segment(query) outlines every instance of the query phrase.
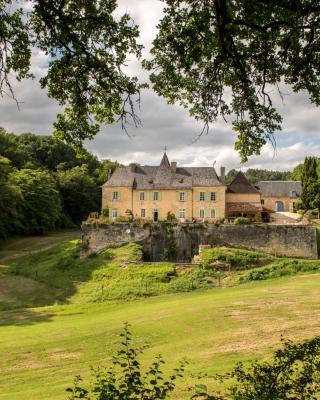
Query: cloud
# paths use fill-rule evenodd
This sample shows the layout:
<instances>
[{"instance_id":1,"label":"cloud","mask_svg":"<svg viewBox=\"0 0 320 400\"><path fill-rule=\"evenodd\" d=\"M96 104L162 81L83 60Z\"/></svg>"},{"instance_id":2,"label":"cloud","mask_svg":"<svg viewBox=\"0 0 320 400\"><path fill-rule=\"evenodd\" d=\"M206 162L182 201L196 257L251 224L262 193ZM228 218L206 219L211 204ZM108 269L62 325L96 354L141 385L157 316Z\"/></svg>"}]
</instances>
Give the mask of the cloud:
<instances>
[{"instance_id":1,"label":"cloud","mask_svg":"<svg viewBox=\"0 0 320 400\"><path fill-rule=\"evenodd\" d=\"M117 159L125 164L134 161L143 164L158 164L161 158L164 146L168 146L168 154L171 160L176 160L179 164L188 166L211 165L215 160L218 165L225 165L228 169L253 167L288 170L302 161L306 155L320 155L319 109L310 104L307 93L293 93L289 87L281 87L285 94L283 103L275 93L275 104L283 116L283 131L276 134L277 152L275 153L269 143L264 147L260 156L253 156L246 165L241 166L238 154L233 148L236 137L231 129L231 125L219 120L213 127L208 135L204 135L194 142L202 129L202 124L190 117L185 109L175 105L168 105L166 101L150 90L143 90L141 108L139 112L143 125L137 129L132 126L128 127L129 137L119 125L103 126L101 132L94 140L86 142L87 148L101 158ZM46 73L49 59L43 52L34 49L32 57L32 69L36 77L35 81L27 80L14 85L17 96L21 102L21 111L17 110L16 104L8 98L1 99L0 116L0 125L11 131L18 133L29 131L39 134L51 134L56 115L61 110L56 101L48 98L45 90L40 89L38 79ZM161 16L164 3L158 0L119 0L118 16L128 11L140 28L141 35L140 42L146 46L143 57L147 56L156 31L156 26ZM127 63L127 71L131 74L138 74L142 81L147 79L147 72L142 70L139 62L130 56Z\"/></svg>"}]
</instances>

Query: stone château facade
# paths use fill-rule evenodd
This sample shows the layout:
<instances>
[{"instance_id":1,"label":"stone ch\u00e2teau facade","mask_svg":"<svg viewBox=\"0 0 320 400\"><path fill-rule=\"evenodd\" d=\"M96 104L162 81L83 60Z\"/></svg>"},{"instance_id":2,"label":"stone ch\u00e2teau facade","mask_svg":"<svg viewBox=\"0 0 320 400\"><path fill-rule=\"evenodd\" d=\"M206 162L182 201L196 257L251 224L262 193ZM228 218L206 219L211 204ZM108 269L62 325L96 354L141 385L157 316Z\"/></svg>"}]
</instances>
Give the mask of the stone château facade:
<instances>
[{"instance_id":1,"label":"stone ch\u00e2teau facade","mask_svg":"<svg viewBox=\"0 0 320 400\"><path fill-rule=\"evenodd\" d=\"M260 190L249 182L243 173L239 172L229 186L225 182L225 168L221 167L219 177L214 167L178 167L176 162L170 162L165 152L159 166L142 166L135 164L125 167L119 167L102 187L102 209L109 209L109 216L114 219L121 216L125 216L130 209L134 218L157 221L166 219L169 212L173 214L180 221L205 221L212 222L225 218L231 219L241 216L253 218L259 217L266 218L270 212L277 211L278 203L267 201L267 196L262 198ZM285 200L281 197L278 201L283 201L283 211L289 211L290 198ZM295 182L294 199L299 198L300 194L299 183ZM291 192L288 187L285 193ZM264 181L263 189L266 186Z\"/></svg>"}]
</instances>

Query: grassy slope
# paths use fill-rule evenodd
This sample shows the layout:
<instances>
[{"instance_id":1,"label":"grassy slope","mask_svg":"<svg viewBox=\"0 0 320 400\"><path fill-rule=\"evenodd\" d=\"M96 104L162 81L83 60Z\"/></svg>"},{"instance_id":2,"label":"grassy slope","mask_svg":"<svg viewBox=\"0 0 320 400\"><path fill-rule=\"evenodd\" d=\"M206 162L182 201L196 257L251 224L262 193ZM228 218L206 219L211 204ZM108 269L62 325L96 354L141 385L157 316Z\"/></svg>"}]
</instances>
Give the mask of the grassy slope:
<instances>
[{"instance_id":1,"label":"grassy slope","mask_svg":"<svg viewBox=\"0 0 320 400\"><path fill-rule=\"evenodd\" d=\"M24 398L57 400L66 398L64 391L76 373L80 373L87 377L90 365L101 365L117 349L118 335L124 321L130 321L138 344L151 343L143 358L148 362L156 354L161 353L167 361L166 370L173 368L182 357L186 356L190 363L184 379L180 383L174 398L189 398L189 394L184 391L198 381L194 376L199 373L213 373L230 368L236 360L267 356L272 348L278 345L281 333L287 338L298 339L309 337L319 333L320 297L320 275L304 275L244 284L233 288L169 295L120 304L100 304L57 306L24 311L12 311L5 315L5 326L0 328L1 361L0 399L12 400Z\"/></svg>"},{"instance_id":2,"label":"grassy slope","mask_svg":"<svg viewBox=\"0 0 320 400\"><path fill-rule=\"evenodd\" d=\"M207 259L208 272L186 269L173 276L173 265L166 263L141 265L139 261L139 247L131 245L109 251L97 257L82 261L78 259L78 241L57 241L59 245L44 252L8 262L0 268L0 305L4 311L0 312L0 344L1 348L0 367L0 399L66 399L64 388L71 384L74 375L81 373L88 377L89 365L96 365L108 359L117 347L118 335L124 321L132 323L137 342L143 345L146 341L151 344L143 358L147 361L160 352L168 362L167 369L175 367L179 359L186 356L191 364L179 386L174 398L190 398L187 388L197 382L196 374L210 374L230 368L236 360L268 356L272 347L277 346L281 334L294 339L310 337L320 332L319 313L320 275L315 272L319 270L320 262L302 261L297 264L294 260L275 259L260 253L221 249L210 250ZM252 267L259 265L264 266L227 277L225 282L239 285L240 281L251 281L238 286L207 291L166 295L140 300L132 300L136 297L190 290L195 287L211 287L217 285L217 281L210 265L218 260L221 264L225 261L233 265L246 263ZM254 280L304 272L313 262L315 274L286 277L258 282ZM92 303L103 300L119 301L129 297L130 302L120 304ZM32 244L35 251L46 244L35 239ZM49 304L54 306L33 308L27 307ZM205 376L200 382L207 382Z\"/></svg>"}]
</instances>

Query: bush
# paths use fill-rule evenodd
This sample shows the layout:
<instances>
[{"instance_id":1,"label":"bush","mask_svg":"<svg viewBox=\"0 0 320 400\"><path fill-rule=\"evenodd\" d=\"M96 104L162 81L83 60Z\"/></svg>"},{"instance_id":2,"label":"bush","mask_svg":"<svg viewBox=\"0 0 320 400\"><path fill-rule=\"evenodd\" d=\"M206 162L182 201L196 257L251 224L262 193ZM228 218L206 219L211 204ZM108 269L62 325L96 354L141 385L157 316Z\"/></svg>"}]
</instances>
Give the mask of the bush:
<instances>
[{"instance_id":1,"label":"bush","mask_svg":"<svg viewBox=\"0 0 320 400\"><path fill-rule=\"evenodd\" d=\"M320 390L320 336L300 343L294 343L288 340L283 341L283 347L275 351L273 357L270 361L263 361L261 362L253 361L247 369L242 363L237 363L232 372L218 377L220 381L227 381L231 378L235 382L228 389L228 395L209 395L204 385L199 386L193 399L198 398L205 400L283 400L287 399L298 400L310 400L319 398Z\"/></svg>"},{"instance_id":2,"label":"bush","mask_svg":"<svg viewBox=\"0 0 320 400\"><path fill-rule=\"evenodd\" d=\"M249 218L243 217L238 217L234 220L234 224L239 225L243 225L250 224L251 222Z\"/></svg>"},{"instance_id":3,"label":"bush","mask_svg":"<svg viewBox=\"0 0 320 400\"><path fill-rule=\"evenodd\" d=\"M101 214L102 217L109 217L109 209L102 209Z\"/></svg>"},{"instance_id":4,"label":"bush","mask_svg":"<svg viewBox=\"0 0 320 400\"><path fill-rule=\"evenodd\" d=\"M93 369L94 382L91 388L87 389L81 386L82 380L80 376L75 377L74 387L66 389L71 395L68 400L82 399L123 400L125 399L154 400L166 399L176 386L176 379L182 376L186 363L181 363L166 380L161 369L165 363L161 356L157 356L149 368L144 373L138 357L143 351L132 345L132 337L127 323L121 335L121 348L112 360L111 366L107 369L101 368Z\"/></svg>"},{"instance_id":5,"label":"bush","mask_svg":"<svg viewBox=\"0 0 320 400\"><path fill-rule=\"evenodd\" d=\"M315 272L320 271L320 261L307 260L287 259L280 259L264 267L250 271L245 272L240 278L240 282L260 280L264 280L268 279L277 278L282 276L295 275L301 273Z\"/></svg>"},{"instance_id":6,"label":"bush","mask_svg":"<svg viewBox=\"0 0 320 400\"><path fill-rule=\"evenodd\" d=\"M204 249L201 254L202 261L204 268L213 268L211 267L226 269L230 266L234 269L241 269L245 267L254 267L263 265L272 261L273 257L272 256L257 252L239 249L216 247L217 248Z\"/></svg>"},{"instance_id":7,"label":"bush","mask_svg":"<svg viewBox=\"0 0 320 400\"><path fill-rule=\"evenodd\" d=\"M177 219L174 213L173 213L169 211L167 214L166 220L169 222L173 222L177 221Z\"/></svg>"}]
</instances>

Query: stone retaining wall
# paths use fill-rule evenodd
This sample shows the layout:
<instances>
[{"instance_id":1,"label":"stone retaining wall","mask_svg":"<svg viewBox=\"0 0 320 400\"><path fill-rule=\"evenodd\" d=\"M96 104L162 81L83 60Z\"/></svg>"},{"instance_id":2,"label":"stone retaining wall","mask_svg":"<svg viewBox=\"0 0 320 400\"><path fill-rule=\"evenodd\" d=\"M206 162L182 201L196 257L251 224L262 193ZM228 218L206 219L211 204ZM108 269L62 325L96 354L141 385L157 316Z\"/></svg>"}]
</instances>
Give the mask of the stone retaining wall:
<instances>
[{"instance_id":1,"label":"stone retaining wall","mask_svg":"<svg viewBox=\"0 0 320 400\"><path fill-rule=\"evenodd\" d=\"M193 256L198 253L199 245L208 244L212 246L228 246L260 251L281 256L296 257L312 259L317 259L316 227L309 225L276 225L266 224L240 225L193 223L173 224L173 233L176 249L175 261L190 261ZM82 257L97 253L108 247L116 247L131 242L142 243L144 254L146 260L157 261L163 260L165 251L168 245L167 223L152 223L141 226L133 222L101 225L89 223L83 223L82 227L83 235Z\"/></svg>"}]
</instances>

